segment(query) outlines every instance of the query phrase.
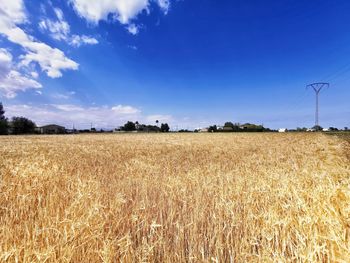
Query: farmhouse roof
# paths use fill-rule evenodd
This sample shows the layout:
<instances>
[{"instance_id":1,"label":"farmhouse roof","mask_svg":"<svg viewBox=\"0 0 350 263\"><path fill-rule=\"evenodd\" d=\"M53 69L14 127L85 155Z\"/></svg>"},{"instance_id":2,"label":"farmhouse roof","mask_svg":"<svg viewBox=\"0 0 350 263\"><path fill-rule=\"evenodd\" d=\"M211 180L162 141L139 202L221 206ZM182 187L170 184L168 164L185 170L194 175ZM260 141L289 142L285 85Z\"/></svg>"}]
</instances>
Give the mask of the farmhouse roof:
<instances>
[{"instance_id":1,"label":"farmhouse roof","mask_svg":"<svg viewBox=\"0 0 350 263\"><path fill-rule=\"evenodd\" d=\"M65 127L55 124L49 124L47 125L42 126L39 128L45 128L54 127L61 128L65 129Z\"/></svg>"}]
</instances>

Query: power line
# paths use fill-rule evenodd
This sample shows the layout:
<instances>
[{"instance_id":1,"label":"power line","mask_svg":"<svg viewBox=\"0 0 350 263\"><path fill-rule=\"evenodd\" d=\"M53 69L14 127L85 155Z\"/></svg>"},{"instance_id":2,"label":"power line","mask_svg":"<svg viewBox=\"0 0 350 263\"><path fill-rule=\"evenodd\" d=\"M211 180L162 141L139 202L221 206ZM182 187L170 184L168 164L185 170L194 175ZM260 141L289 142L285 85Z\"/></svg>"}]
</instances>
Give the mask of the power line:
<instances>
[{"instance_id":1,"label":"power line","mask_svg":"<svg viewBox=\"0 0 350 263\"><path fill-rule=\"evenodd\" d=\"M341 76L349 72L350 70L350 63L348 63L342 66L332 73L327 75L327 76L321 79L325 82L332 82L336 79L337 79Z\"/></svg>"}]
</instances>

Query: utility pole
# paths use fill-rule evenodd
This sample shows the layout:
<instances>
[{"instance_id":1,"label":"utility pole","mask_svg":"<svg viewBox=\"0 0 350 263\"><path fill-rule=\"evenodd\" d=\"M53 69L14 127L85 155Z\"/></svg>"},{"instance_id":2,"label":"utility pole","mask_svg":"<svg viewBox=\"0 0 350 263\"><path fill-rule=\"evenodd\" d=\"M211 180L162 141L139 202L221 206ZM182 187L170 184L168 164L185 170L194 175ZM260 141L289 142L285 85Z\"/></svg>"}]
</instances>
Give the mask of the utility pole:
<instances>
[{"instance_id":1,"label":"utility pole","mask_svg":"<svg viewBox=\"0 0 350 263\"><path fill-rule=\"evenodd\" d=\"M321 83L313 83L306 86L308 88L312 88L315 92L316 98L316 102L315 119L315 125L316 127L319 126L319 95L321 91L323 88L327 88L329 87L329 83L325 83L323 82Z\"/></svg>"}]
</instances>

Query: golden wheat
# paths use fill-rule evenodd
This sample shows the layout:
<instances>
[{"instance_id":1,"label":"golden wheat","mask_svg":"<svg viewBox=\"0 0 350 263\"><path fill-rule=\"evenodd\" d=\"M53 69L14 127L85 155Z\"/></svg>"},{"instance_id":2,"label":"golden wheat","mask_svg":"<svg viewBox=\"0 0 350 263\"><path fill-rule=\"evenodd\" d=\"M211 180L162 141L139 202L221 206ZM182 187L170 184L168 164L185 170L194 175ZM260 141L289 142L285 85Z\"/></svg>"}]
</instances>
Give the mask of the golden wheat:
<instances>
[{"instance_id":1,"label":"golden wheat","mask_svg":"<svg viewBox=\"0 0 350 263\"><path fill-rule=\"evenodd\" d=\"M350 262L350 163L345 154L345 143L339 139L317 134L120 134L116 135L93 135L0 137L0 260L6 262Z\"/></svg>"}]
</instances>

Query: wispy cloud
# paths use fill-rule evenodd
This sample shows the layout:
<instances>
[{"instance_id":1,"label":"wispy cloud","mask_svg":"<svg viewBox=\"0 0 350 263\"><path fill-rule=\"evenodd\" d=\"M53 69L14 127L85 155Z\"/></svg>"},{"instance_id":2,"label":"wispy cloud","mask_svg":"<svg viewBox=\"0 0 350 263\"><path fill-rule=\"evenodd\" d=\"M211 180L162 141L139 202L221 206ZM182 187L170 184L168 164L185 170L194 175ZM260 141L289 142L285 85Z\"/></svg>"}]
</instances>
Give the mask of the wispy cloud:
<instances>
[{"instance_id":1,"label":"wispy cloud","mask_svg":"<svg viewBox=\"0 0 350 263\"><path fill-rule=\"evenodd\" d=\"M71 92L59 93L55 93L51 95L52 98L57 99L62 99L66 100L71 98L72 96L76 94L74 91L69 91Z\"/></svg>"},{"instance_id":2,"label":"wispy cloud","mask_svg":"<svg viewBox=\"0 0 350 263\"><path fill-rule=\"evenodd\" d=\"M82 36L78 35L72 35L68 43L73 46L78 47L84 44L90 45L94 45L99 43L97 39L89 36L83 35Z\"/></svg>"},{"instance_id":3,"label":"wispy cloud","mask_svg":"<svg viewBox=\"0 0 350 263\"><path fill-rule=\"evenodd\" d=\"M114 113L119 114L125 115L126 113L126 115L133 114L138 114L142 112L137 108L130 106L116 105L118 106L115 106L111 108Z\"/></svg>"},{"instance_id":4,"label":"wispy cloud","mask_svg":"<svg viewBox=\"0 0 350 263\"><path fill-rule=\"evenodd\" d=\"M127 29L129 33L133 35L137 35L139 31L139 27L134 24L131 24L127 26Z\"/></svg>"},{"instance_id":5,"label":"wispy cloud","mask_svg":"<svg viewBox=\"0 0 350 263\"><path fill-rule=\"evenodd\" d=\"M90 45L94 45L99 43L97 39L91 36L71 34L70 31L70 26L66 20L65 21L64 15L61 9L57 8L53 8L54 12L56 16L56 20L47 18L43 19L39 22L39 28L43 31L48 31L50 35L54 39L64 41L73 46L78 47L84 44Z\"/></svg>"},{"instance_id":6,"label":"wispy cloud","mask_svg":"<svg viewBox=\"0 0 350 263\"><path fill-rule=\"evenodd\" d=\"M139 49L135 46L133 45L128 45L127 47L136 51L137 50Z\"/></svg>"},{"instance_id":7,"label":"wispy cloud","mask_svg":"<svg viewBox=\"0 0 350 263\"><path fill-rule=\"evenodd\" d=\"M22 73L18 71L13 63L12 59L12 55L6 49L0 48L0 94L8 98L14 98L19 91L25 91L29 89L38 89L43 86L38 82L32 78L33 73L29 76Z\"/></svg>"},{"instance_id":8,"label":"wispy cloud","mask_svg":"<svg viewBox=\"0 0 350 263\"><path fill-rule=\"evenodd\" d=\"M161 9L163 10L164 14L167 14L169 11L170 5L170 1L168 0L158 0L158 4Z\"/></svg>"}]
</instances>

